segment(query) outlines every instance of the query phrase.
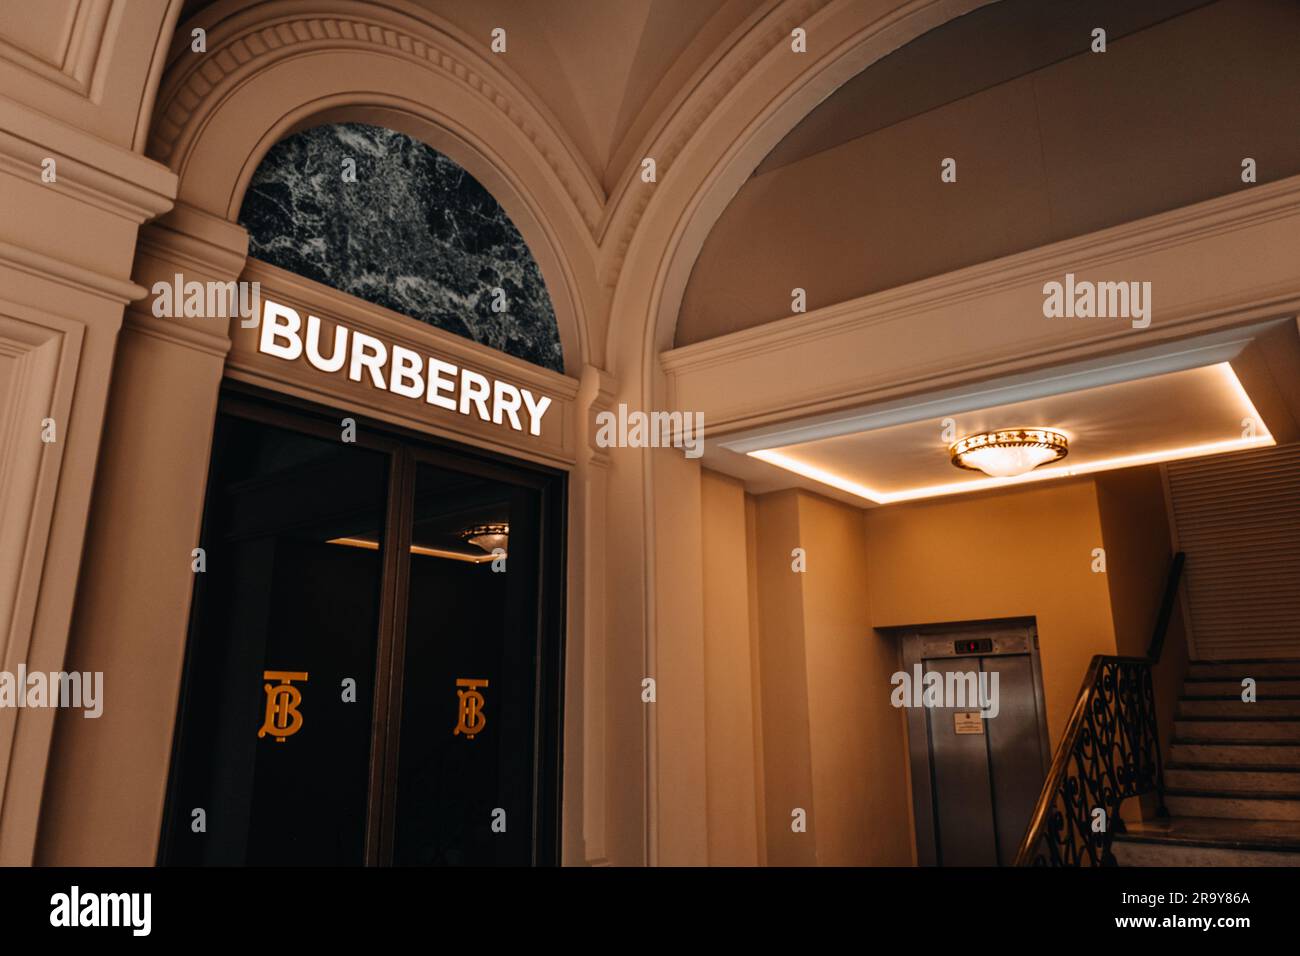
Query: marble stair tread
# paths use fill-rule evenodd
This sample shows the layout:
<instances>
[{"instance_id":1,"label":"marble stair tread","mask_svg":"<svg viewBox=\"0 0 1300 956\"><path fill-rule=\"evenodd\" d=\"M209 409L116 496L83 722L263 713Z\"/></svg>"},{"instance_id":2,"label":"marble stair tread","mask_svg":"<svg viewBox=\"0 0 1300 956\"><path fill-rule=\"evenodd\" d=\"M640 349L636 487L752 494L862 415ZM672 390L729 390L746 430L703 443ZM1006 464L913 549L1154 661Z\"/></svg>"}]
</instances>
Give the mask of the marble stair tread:
<instances>
[{"instance_id":1,"label":"marble stair tread","mask_svg":"<svg viewBox=\"0 0 1300 956\"><path fill-rule=\"evenodd\" d=\"M1300 791L1300 766L1289 764L1251 764L1220 761L1216 762L1173 762L1165 766L1167 787L1187 791L1217 792L1221 789L1252 790L1262 793L1283 793Z\"/></svg>"},{"instance_id":2,"label":"marble stair tread","mask_svg":"<svg viewBox=\"0 0 1300 956\"><path fill-rule=\"evenodd\" d=\"M1274 740L1300 742L1300 720L1266 716L1229 716L1177 715L1175 719L1175 736L1179 739L1226 739L1259 741Z\"/></svg>"},{"instance_id":3,"label":"marble stair tread","mask_svg":"<svg viewBox=\"0 0 1300 956\"><path fill-rule=\"evenodd\" d=\"M1300 793L1294 790L1238 789L1216 783L1210 785L1171 787L1166 790L1166 806L1172 815L1178 817L1207 817L1241 819L1300 821Z\"/></svg>"},{"instance_id":4,"label":"marble stair tread","mask_svg":"<svg viewBox=\"0 0 1300 956\"><path fill-rule=\"evenodd\" d=\"M1171 746L1204 746L1227 747L1268 747L1285 748L1298 746L1294 741L1280 740L1262 740L1250 737L1237 738L1217 737L1176 737L1171 742Z\"/></svg>"},{"instance_id":5,"label":"marble stair tread","mask_svg":"<svg viewBox=\"0 0 1300 956\"><path fill-rule=\"evenodd\" d=\"M1300 660L1277 660L1192 662L1176 703L1173 735L1167 756L1165 802L1173 817L1128 824L1127 832L1114 834L1114 853L1121 866L1145 867L1174 866L1205 868L1229 866L1300 867ZM1244 678L1253 679L1256 701L1241 700Z\"/></svg>"},{"instance_id":6,"label":"marble stair tread","mask_svg":"<svg viewBox=\"0 0 1300 956\"><path fill-rule=\"evenodd\" d=\"M1184 686L1184 698L1196 699L1240 698L1243 688L1242 681L1210 677L1204 678L1187 677ZM1266 677L1254 678L1256 682L1255 689L1260 699L1300 697L1300 677Z\"/></svg>"},{"instance_id":7,"label":"marble stair tread","mask_svg":"<svg viewBox=\"0 0 1300 956\"><path fill-rule=\"evenodd\" d=\"M1300 768L1300 742L1279 740L1252 740L1212 739L1177 739L1173 741L1170 750L1170 766L1190 765L1231 767L1236 766L1268 767L1291 766Z\"/></svg>"},{"instance_id":8,"label":"marble stair tread","mask_svg":"<svg viewBox=\"0 0 1300 956\"><path fill-rule=\"evenodd\" d=\"M1173 761L1166 765L1165 770L1214 771L1289 773L1295 773L1300 772L1300 764L1254 764L1240 763L1233 761L1205 761Z\"/></svg>"},{"instance_id":9,"label":"marble stair tread","mask_svg":"<svg viewBox=\"0 0 1300 956\"><path fill-rule=\"evenodd\" d=\"M1212 789L1172 788L1167 788L1166 796L1222 798L1223 799L1289 801L1300 801L1300 791L1266 791L1233 789L1216 787Z\"/></svg>"},{"instance_id":10,"label":"marble stair tread","mask_svg":"<svg viewBox=\"0 0 1300 956\"><path fill-rule=\"evenodd\" d=\"M1194 661L1189 663L1188 679L1213 678L1224 680L1238 680L1249 677L1259 680L1263 678L1277 678L1300 677L1300 661L1289 659L1251 660L1211 662L1207 661Z\"/></svg>"},{"instance_id":11,"label":"marble stair tread","mask_svg":"<svg viewBox=\"0 0 1300 956\"><path fill-rule=\"evenodd\" d=\"M1179 717L1174 720L1174 736L1181 740L1219 741L1235 740L1241 743L1261 744L1272 743L1300 745L1300 721L1271 721L1267 719L1248 721L1215 717Z\"/></svg>"},{"instance_id":12,"label":"marble stair tread","mask_svg":"<svg viewBox=\"0 0 1300 956\"><path fill-rule=\"evenodd\" d=\"M1300 724L1300 717L1294 717L1286 715L1279 715L1239 713L1231 714L1180 714L1175 716L1175 720L1182 721L1216 721L1223 722L1246 721L1261 721ZM1243 704L1242 707L1251 706Z\"/></svg>"},{"instance_id":13,"label":"marble stair tread","mask_svg":"<svg viewBox=\"0 0 1300 956\"><path fill-rule=\"evenodd\" d=\"M1173 817L1127 824L1127 833L1114 835L1117 842L1142 842L1176 844L1191 846L1290 851L1300 850L1300 821L1243 819L1208 817Z\"/></svg>"}]
</instances>

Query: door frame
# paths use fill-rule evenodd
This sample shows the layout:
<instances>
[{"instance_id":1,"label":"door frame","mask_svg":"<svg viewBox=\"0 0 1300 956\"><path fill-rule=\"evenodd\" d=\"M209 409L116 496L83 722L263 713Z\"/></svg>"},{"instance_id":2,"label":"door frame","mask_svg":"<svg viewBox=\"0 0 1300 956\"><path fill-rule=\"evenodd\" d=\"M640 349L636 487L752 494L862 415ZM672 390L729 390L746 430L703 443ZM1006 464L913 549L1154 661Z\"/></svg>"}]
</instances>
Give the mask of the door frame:
<instances>
[{"instance_id":1,"label":"door frame","mask_svg":"<svg viewBox=\"0 0 1300 956\"><path fill-rule=\"evenodd\" d=\"M531 865L559 865L561 849L566 596L568 474L564 471L448 440L348 411L227 378L223 383L216 416L229 415L296 432L339 440L342 419L351 418L356 424L355 444L389 455L389 467L371 731L364 866L391 865L393 851L409 564L401 558L408 554L412 535L416 465L427 464L529 489L539 493L539 554L536 588L537 650L533 723L533 830ZM161 866L168 856L173 828L181 809L173 806L176 777L182 758L183 723L191 676L190 641L205 598L197 576L187 629L185 659L172 742L167 791L157 861ZM200 541L206 540L214 459L210 454Z\"/></svg>"},{"instance_id":2,"label":"door frame","mask_svg":"<svg viewBox=\"0 0 1300 956\"><path fill-rule=\"evenodd\" d=\"M944 638L951 641L964 637L990 639L1003 644L1002 654L1029 653L1039 729L1039 750L1044 776L1049 769L1052 755L1047 724L1036 619L1024 618L953 622L895 628L891 629L898 637L904 673L912 675L914 665L921 663L925 656L922 652L925 638ZM916 847L918 866L939 866L938 825L938 808L935 798L934 768L932 763L927 708L906 707L906 722ZM947 656L999 656L997 651L979 655L956 653Z\"/></svg>"}]
</instances>

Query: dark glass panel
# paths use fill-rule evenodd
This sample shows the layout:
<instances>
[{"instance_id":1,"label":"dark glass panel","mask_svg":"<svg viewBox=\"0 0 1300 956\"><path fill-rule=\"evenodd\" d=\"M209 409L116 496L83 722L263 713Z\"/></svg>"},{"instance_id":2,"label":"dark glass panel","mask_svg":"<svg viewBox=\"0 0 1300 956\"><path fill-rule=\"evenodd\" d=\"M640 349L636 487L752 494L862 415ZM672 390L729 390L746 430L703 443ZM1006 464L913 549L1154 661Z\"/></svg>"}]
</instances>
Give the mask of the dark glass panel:
<instances>
[{"instance_id":1,"label":"dark glass panel","mask_svg":"<svg viewBox=\"0 0 1300 956\"><path fill-rule=\"evenodd\" d=\"M539 495L536 491L421 464L417 471L404 670L394 860L397 864L442 865L530 864L534 843L535 715L539 633L537 611ZM469 528L509 525L504 561L492 559L491 548L501 543L487 538L480 546L463 539Z\"/></svg>"},{"instance_id":2,"label":"dark glass panel","mask_svg":"<svg viewBox=\"0 0 1300 956\"><path fill-rule=\"evenodd\" d=\"M203 536L207 570L198 576L163 862L177 864L358 864L363 863L381 577L382 537L388 482L388 456L349 443L312 437L229 415L218 419ZM195 808L205 811L206 832L195 832ZM268 673L306 674L287 682Z\"/></svg>"}]
</instances>

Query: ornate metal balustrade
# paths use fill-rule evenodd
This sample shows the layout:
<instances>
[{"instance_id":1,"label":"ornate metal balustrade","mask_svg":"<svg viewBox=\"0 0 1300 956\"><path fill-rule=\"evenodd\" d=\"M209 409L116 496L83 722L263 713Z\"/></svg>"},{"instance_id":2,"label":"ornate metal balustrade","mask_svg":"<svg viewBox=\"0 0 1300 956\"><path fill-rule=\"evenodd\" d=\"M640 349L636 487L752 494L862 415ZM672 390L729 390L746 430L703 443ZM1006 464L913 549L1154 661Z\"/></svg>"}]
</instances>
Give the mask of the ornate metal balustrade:
<instances>
[{"instance_id":1,"label":"ornate metal balustrade","mask_svg":"<svg viewBox=\"0 0 1300 956\"><path fill-rule=\"evenodd\" d=\"M1124 832L1118 809L1125 799L1155 790L1164 816L1164 785L1150 664L1146 658L1094 656L1062 744L1058 749L1030 826L1018 852L1016 865L1069 866L1116 865L1110 850L1113 832Z\"/></svg>"},{"instance_id":2,"label":"ornate metal balustrade","mask_svg":"<svg viewBox=\"0 0 1300 956\"><path fill-rule=\"evenodd\" d=\"M1124 800L1155 790L1159 816L1165 816L1163 770L1151 669L1158 662L1180 582L1184 556L1180 551L1173 556L1147 657L1093 656L1069 723L1055 755L1031 821L1016 858L1017 866L1116 866L1111 850L1113 834L1125 830L1118 811Z\"/></svg>"}]
</instances>

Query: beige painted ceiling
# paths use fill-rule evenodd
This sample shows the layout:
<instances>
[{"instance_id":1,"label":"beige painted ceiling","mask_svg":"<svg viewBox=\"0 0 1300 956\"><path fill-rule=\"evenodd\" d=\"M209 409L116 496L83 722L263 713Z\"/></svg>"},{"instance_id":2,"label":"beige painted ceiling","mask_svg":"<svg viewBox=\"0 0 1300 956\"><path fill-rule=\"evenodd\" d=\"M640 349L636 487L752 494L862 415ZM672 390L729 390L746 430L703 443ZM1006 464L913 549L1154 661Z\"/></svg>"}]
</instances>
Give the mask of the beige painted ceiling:
<instances>
[{"instance_id":1,"label":"beige painted ceiling","mask_svg":"<svg viewBox=\"0 0 1300 956\"><path fill-rule=\"evenodd\" d=\"M771 0L402 0L388 4L397 10L408 4L421 7L456 30L466 43L481 42L486 51L494 28L506 29L507 50L500 60L552 115L608 192L633 160L638 145L698 69L727 47L728 37L745 21L772 6ZM212 0L187 0L182 15L184 19L212 4Z\"/></svg>"},{"instance_id":2,"label":"beige painted ceiling","mask_svg":"<svg viewBox=\"0 0 1300 956\"><path fill-rule=\"evenodd\" d=\"M658 113L729 32L753 12L768 5L760 0L546 0L538 3L514 0L415 0L420 5L464 30L471 37L488 38L495 27L506 28L508 64L552 111L607 190L630 159L632 149Z\"/></svg>"},{"instance_id":3,"label":"beige painted ceiling","mask_svg":"<svg viewBox=\"0 0 1300 956\"><path fill-rule=\"evenodd\" d=\"M750 452L752 456L878 504L973 491L1135 465L1274 444L1272 438L1230 365L1221 363L967 411L944 418L930 417L900 424ZM943 432L947 424L957 437L1003 428L1044 426L1064 433L1070 440L1069 455L1060 462L1012 479L994 479L952 466ZM1252 421L1255 434L1244 438L1243 419Z\"/></svg>"},{"instance_id":4,"label":"beige painted ceiling","mask_svg":"<svg viewBox=\"0 0 1300 956\"><path fill-rule=\"evenodd\" d=\"M1090 0L1052 3L1041 0L1001 0L958 18L909 42L850 80L812 111L778 144L754 172L754 177L822 152L1079 54L1079 37L1090 37L1093 27L1105 26L1109 43L1206 4L1213 0Z\"/></svg>"}]
</instances>

